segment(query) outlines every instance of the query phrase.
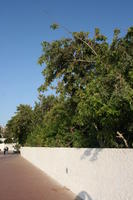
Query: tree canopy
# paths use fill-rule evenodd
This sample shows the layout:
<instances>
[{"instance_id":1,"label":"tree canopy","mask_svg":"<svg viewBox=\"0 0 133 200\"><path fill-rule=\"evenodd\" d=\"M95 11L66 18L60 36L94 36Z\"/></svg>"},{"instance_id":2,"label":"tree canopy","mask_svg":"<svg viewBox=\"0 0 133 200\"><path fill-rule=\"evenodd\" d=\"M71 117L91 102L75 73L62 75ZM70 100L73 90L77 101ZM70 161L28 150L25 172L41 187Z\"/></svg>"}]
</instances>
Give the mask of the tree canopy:
<instances>
[{"instance_id":1,"label":"tree canopy","mask_svg":"<svg viewBox=\"0 0 133 200\"><path fill-rule=\"evenodd\" d=\"M95 33L93 38L89 38L89 32L75 32L71 33L72 37L49 42L45 41L42 42L42 48L43 52L38 61L39 64L43 66L44 84L43 82L39 89L40 95L39 101L33 109L25 105L18 107L16 115L7 123L7 128L9 132L18 137L21 144L36 146L50 146L83 147L133 147L133 27L130 27L127 32L123 37L119 36L121 30L115 29L114 32L114 37L110 44L105 36L101 34L98 28L95 29ZM54 89L57 92L55 96L45 96L45 91L50 88ZM55 29L59 27L56 23L51 28Z\"/></svg>"}]
</instances>

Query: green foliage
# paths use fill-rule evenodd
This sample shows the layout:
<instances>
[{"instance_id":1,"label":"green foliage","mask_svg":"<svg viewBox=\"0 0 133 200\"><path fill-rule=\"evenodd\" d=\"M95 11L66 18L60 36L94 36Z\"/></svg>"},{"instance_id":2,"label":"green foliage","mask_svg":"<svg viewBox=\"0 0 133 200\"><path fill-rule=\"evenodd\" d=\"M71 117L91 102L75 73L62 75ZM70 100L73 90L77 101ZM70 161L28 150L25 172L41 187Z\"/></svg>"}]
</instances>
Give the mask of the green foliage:
<instances>
[{"instance_id":1,"label":"green foliage","mask_svg":"<svg viewBox=\"0 0 133 200\"><path fill-rule=\"evenodd\" d=\"M54 24L51 24L50 28L54 30L59 28L59 25L56 23L52 23Z\"/></svg>"},{"instance_id":2,"label":"green foliage","mask_svg":"<svg viewBox=\"0 0 133 200\"><path fill-rule=\"evenodd\" d=\"M52 96L54 95L47 96L49 97L46 97L42 95L42 97L40 94L39 99L39 100L38 104L36 101L35 104L33 114L33 126L35 126L35 127L42 124L43 119L45 114L52 108L56 101L56 97Z\"/></svg>"},{"instance_id":3,"label":"green foliage","mask_svg":"<svg viewBox=\"0 0 133 200\"><path fill-rule=\"evenodd\" d=\"M17 109L16 115L11 118L11 120L9 120L6 127L8 128L6 130L7 134L6 132L7 137L12 138L14 138L15 142L17 141L22 145L24 145L26 141L27 137L27 135L31 132L32 128L33 113L32 108L28 105L22 105L22 104L18 106Z\"/></svg>"},{"instance_id":4,"label":"green foliage","mask_svg":"<svg viewBox=\"0 0 133 200\"><path fill-rule=\"evenodd\" d=\"M13 142L12 138L6 138L4 142L5 144L12 143L13 143Z\"/></svg>"},{"instance_id":5,"label":"green foliage","mask_svg":"<svg viewBox=\"0 0 133 200\"><path fill-rule=\"evenodd\" d=\"M5 130L1 125L0 127L0 138L4 136L5 134Z\"/></svg>"},{"instance_id":6,"label":"green foliage","mask_svg":"<svg viewBox=\"0 0 133 200\"><path fill-rule=\"evenodd\" d=\"M44 146L69 146L69 144L71 141L72 136L70 132L71 121L70 114L71 111L68 110L68 105L63 102L60 102L59 100L59 102L55 104L53 108L48 112L47 113L44 118L43 125L44 123L43 127L45 131L44 138Z\"/></svg>"},{"instance_id":7,"label":"green foliage","mask_svg":"<svg viewBox=\"0 0 133 200\"><path fill-rule=\"evenodd\" d=\"M130 27L124 37L119 36L120 30L116 29L114 31L114 37L111 44L108 44L105 36L101 34L99 29L95 28L95 36L91 39L88 32L76 32L72 33L72 37L54 41L50 43L45 41L42 44L43 53L40 57L38 61L39 64L44 66L42 73L44 77L44 83L40 86L39 90L42 95L39 98L39 102L35 104L34 109L20 106L15 116L8 122L7 126L8 134L10 131L10 136L18 138L20 143L33 146L72 147L125 147L125 140L129 147L133 147L133 27ZM56 96L45 96L44 92L55 83ZM54 24L50 27L54 29L58 28L58 24ZM120 138L119 132L122 136Z\"/></svg>"},{"instance_id":8,"label":"green foliage","mask_svg":"<svg viewBox=\"0 0 133 200\"><path fill-rule=\"evenodd\" d=\"M32 132L28 134L26 142L26 144L24 145L29 146L34 146L32 147L37 146L43 146L43 141L44 133L44 129L41 127L38 126L36 127L35 128Z\"/></svg>"}]
</instances>

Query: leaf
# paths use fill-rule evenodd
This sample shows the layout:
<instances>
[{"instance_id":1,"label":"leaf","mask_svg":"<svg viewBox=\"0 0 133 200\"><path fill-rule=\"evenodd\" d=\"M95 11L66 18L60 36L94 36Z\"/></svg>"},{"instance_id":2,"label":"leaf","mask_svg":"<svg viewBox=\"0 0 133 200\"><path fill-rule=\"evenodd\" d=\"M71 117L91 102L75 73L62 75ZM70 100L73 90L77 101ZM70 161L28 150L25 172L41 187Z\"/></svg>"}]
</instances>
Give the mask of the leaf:
<instances>
[{"instance_id":1,"label":"leaf","mask_svg":"<svg viewBox=\"0 0 133 200\"><path fill-rule=\"evenodd\" d=\"M58 29L59 27L60 26L56 23L54 23L50 25L50 28L54 30Z\"/></svg>"}]
</instances>

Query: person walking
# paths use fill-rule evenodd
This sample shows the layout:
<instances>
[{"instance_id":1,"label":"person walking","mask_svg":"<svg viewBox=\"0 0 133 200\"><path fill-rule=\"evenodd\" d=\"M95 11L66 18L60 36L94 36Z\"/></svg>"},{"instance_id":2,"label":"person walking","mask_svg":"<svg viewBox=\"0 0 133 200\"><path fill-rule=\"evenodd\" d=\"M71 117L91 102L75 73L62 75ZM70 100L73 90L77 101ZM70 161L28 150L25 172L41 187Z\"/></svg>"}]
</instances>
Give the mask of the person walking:
<instances>
[{"instance_id":1,"label":"person walking","mask_svg":"<svg viewBox=\"0 0 133 200\"><path fill-rule=\"evenodd\" d=\"M7 146L6 149L7 154L9 149Z\"/></svg>"},{"instance_id":2,"label":"person walking","mask_svg":"<svg viewBox=\"0 0 133 200\"><path fill-rule=\"evenodd\" d=\"M4 156L7 152L8 153L9 148L7 147L8 146L4 147Z\"/></svg>"},{"instance_id":3,"label":"person walking","mask_svg":"<svg viewBox=\"0 0 133 200\"><path fill-rule=\"evenodd\" d=\"M6 153L6 147L4 147L4 156Z\"/></svg>"}]
</instances>

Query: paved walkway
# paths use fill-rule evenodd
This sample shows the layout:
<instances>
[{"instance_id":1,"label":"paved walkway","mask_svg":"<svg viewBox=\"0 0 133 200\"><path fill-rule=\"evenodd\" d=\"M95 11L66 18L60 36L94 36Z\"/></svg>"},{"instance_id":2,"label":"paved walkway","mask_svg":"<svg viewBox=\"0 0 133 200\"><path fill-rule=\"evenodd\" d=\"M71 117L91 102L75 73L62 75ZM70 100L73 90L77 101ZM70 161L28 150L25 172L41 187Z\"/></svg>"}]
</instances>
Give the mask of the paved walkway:
<instances>
[{"instance_id":1,"label":"paved walkway","mask_svg":"<svg viewBox=\"0 0 133 200\"><path fill-rule=\"evenodd\" d=\"M74 196L71 192L71 191L66 188L59 185L44 173L35 167L19 155L15 155L11 154L6 155L0 154L0 185L0 200L75 200Z\"/></svg>"}]
</instances>

